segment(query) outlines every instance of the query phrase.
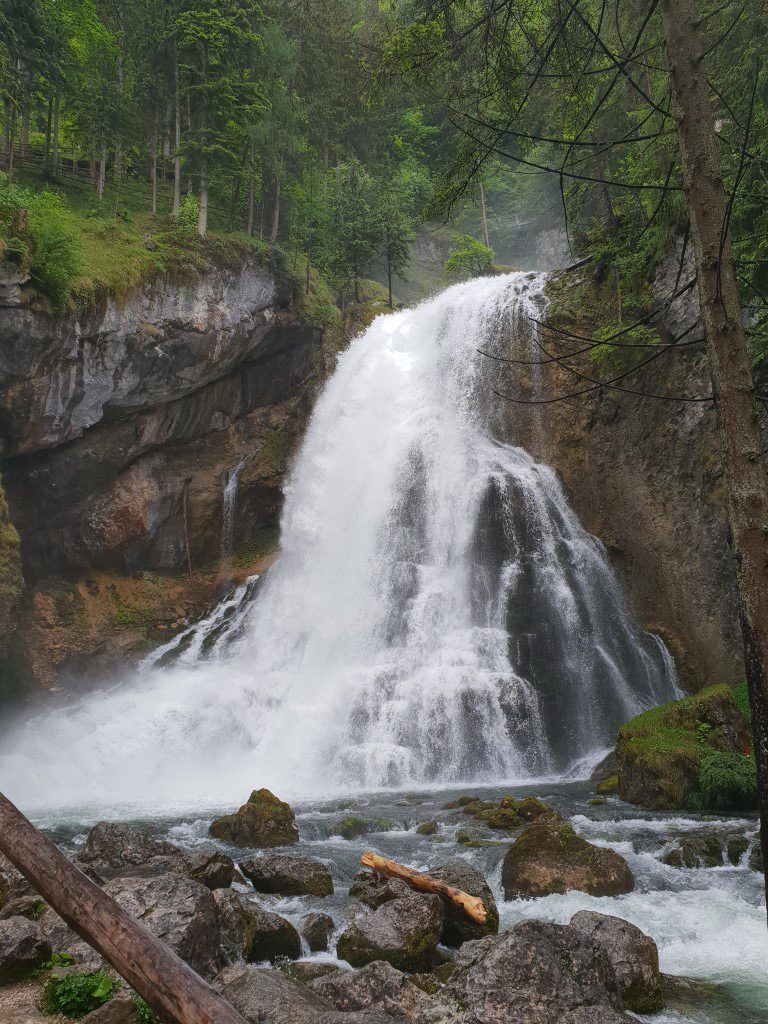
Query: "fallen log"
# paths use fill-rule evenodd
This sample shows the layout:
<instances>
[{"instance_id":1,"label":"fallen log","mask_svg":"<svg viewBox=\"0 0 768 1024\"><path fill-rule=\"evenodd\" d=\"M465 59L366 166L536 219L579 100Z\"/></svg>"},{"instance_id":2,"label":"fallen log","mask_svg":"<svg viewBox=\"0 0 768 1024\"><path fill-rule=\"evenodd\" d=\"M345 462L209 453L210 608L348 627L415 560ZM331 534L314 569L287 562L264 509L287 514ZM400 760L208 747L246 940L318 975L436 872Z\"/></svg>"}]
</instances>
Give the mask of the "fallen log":
<instances>
[{"instance_id":1,"label":"fallen log","mask_svg":"<svg viewBox=\"0 0 768 1024\"><path fill-rule=\"evenodd\" d=\"M103 956L121 976L167 1024L246 1024L243 1017L165 944L85 875L4 796L0 793L0 849L67 924L83 939Z\"/></svg>"},{"instance_id":2,"label":"fallen log","mask_svg":"<svg viewBox=\"0 0 768 1024\"><path fill-rule=\"evenodd\" d=\"M393 861L375 854L371 851L366 851L361 858L361 864L387 877L400 879L419 891L441 895L448 899L464 911L471 919L480 924L486 924L486 910L482 900L430 876L419 872Z\"/></svg>"}]
</instances>

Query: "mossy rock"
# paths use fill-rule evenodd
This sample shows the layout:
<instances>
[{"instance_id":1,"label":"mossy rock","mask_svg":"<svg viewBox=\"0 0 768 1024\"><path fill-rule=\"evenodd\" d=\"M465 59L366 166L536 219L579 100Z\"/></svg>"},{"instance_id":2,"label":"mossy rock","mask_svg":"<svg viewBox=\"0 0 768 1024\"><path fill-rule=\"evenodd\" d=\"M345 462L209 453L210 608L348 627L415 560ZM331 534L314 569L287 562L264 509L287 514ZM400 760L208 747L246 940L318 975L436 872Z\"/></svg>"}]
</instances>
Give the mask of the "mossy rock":
<instances>
[{"instance_id":1,"label":"mossy rock","mask_svg":"<svg viewBox=\"0 0 768 1024\"><path fill-rule=\"evenodd\" d=\"M619 781L617 776L613 775L597 783L595 790L599 795L609 795L617 792Z\"/></svg>"},{"instance_id":2,"label":"mossy rock","mask_svg":"<svg viewBox=\"0 0 768 1024\"><path fill-rule=\"evenodd\" d=\"M298 843L299 835L294 813L288 803L282 801L267 789L253 791L245 804L234 814L226 815L214 820L209 827L209 832L213 837L230 842L237 846L257 848L271 848Z\"/></svg>"},{"instance_id":3,"label":"mossy rock","mask_svg":"<svg viewBox=\"0 0 768 1024\"><path fill-rule=\"evenodd\" d=\"M508 807L497 807L485 810L475 815L476 818L485 822L490 829L497 830L511 830L520 826L522 822L516 810Z\"/></svg>"},{"instance_id":4,"label":"mossy rock","mask_svg":"<svg viewBox=\"0 0 768 1024\"><path fill-rule=\"evenodd\" d=\"M634 887L634 878L626 860L613 850L594 846L578 835L568 823L539 823L529 826L509 849L504 859L502 870L502 882L507 899L539 897L554 894L562 894L571 890L583 891L595 896L613 896L630 892Z\"/></svg>"},{"instance_id":5,"label":"mossy rock","mask_svg":"<svg viewBox=\"0 0 768 1024\"><path fill-rule=\"evenodd\" d=\"M708 688L695 695L646 711L620 728L616 750L618 794L622 799L656 810L701 809L707 806L707 796L700 791L700 773L703 760L714 752L743 755L750 748L751 736L748 721L738 704L730 687L722 685ZM718 810L729 809L721 805Z\"/></svg>"},{"instance_id":6,"label":"mossy rock","mask_svg":"<svg viewBox=\"0 0 768 1024\"><path fill-rule=\"evenodd\" d=\"M339 836L347 840L359 838L375 833L389 831L395 827L395 823L388 818L365 818L354 816L347 816L334 824L330 830L330 836Z\"/></svg>"},{"instance_id":7,"label":"mossy rock","mask_svg":"<svg viewBox=\"0 0 768 1024\"><path fill-rule=\"evenodd\" d=\"M431 820L421 823L415 830L418 835L430 836L435 835L438 831L439 826L437 820Z\"/></svg>"},{"instance_id":8,"label":"mossy rock","mask_svg":"<svg viewBox=\"0 0 768 1024\"><path fill-rule=\"evenodd\" d=\"M557 818L558 816L553 807L545 802L529 796L517 802L516 811L520 819L526 822L533 822L545 815L550 818Z\"/></svg>"}]
</instances>

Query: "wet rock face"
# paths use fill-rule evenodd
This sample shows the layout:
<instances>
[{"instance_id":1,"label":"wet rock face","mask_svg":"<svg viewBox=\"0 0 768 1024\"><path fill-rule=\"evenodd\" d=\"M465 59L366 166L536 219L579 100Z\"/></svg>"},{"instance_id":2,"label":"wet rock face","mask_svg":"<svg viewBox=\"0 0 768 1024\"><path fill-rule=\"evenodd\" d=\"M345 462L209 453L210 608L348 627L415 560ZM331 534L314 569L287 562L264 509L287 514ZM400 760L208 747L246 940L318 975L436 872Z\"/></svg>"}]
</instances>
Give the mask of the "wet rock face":
<instances>
[{"instance_id":1,"label":"wet rock face","mask_svg":"<svg viewBox=\"0 0 768 1024\"><path fill-rule=\"evenodd\" d=\"M295 959L301 955L301 942L298 932L285 918L265 910L256 903L238 892L224 889L215 891L213 895L215 900L221 932L222 948L226 957L231 961L244 960L251 962L267 961L274 962L284 959Z\"/></svg>"},{"instance_id":2,"label":"wet rock face","mask_svg":"<svg viewBox=\"0 0 768 1024\"><path fill-rule=\"evenodd\" d=\"M429 997L408 979L405 974L383 961L376 961L357 971L336 971L326 977L309 982L308 987L337 1009L346 1012L374 1008L400 1019L417 1020L421 1012L429 1004Z\"/></svg>"},{"instance_id":3,"label":"wet rock face","mask_svg":"<svg viewBox=\"0 0 768 1024\"><path fill-rule=\"evenodd\" d=\"M348 1012L336 1010L317 994L278 971L242 966L232 966L224 971L216 981L216 986L221 993L243 1016L251 1024L392 1024L392 1017L379 1010L372 1009Z\"/></svg>"},{"instance_id":4,"label":"wet rock face","mask_svg":"<svg viewBox=\"0 0 768 1024\"><path fill-rule=\"evenodd\" d=\"M581 910L570 920L570 926L603 947L616 973L621 992L624 1009L643 1014L658 1013L664 1006L660 980L658 950L654 941L631 923L616 917Z\"/></svg>"},{"instance_id":5,"label":"wet rock face","mask_svg":"<svg viewBox=\"0 0 768 1024\"><path fill-rule=\"evenodd\" d=\"M196 971L205 977L212 977L221 966L220 931L215 899L209 889L189 878L173 874L165 874L148 878L117 878L107 883L103 890L118 902L125 910L144 924L159 938L165 942Z\"/></svg>"},{"instance_id":6,"label":"wet rock face","mask_svg":"<svg viewBox=\"0 0 768 1024\"><path fill-rule=\"evenodd\" d=\"M311 912L302 918L300 924L300 931L307 943L311 952L324 952L328 950L330 940L336 924L329 915L317 912Z\"/></svg>"},{"instance_id":7,"label":"wet rock face","mask_svg":"<svg viewBox=\"0 0 768 1024\"><path fill-rule=\"evenodd\" d=\"M482 900L487 915L485 924L482 925L472 920L459 908L449 900L443 898L444 914L444 925L440 941L449 946L459 946L465 942L481 938L498 932L499 918L497 906L491 890L481 872L461 857L430 870L431 876Z\"/></svg>"},{"instance_id":8,"label":"wet rock face","mask_svg":"<svg viewBox=\"0 0 768 1024\"><path fill-rule=\"evenodd\" d=\"M235 814L226 815L214 820L209 828L210 834L216 838L228 841L238 846L260 848L269 848L297 843L300 838L293 811L288 804L280 800L267 789L253 791L246 803Z\"/></svg>"},{"instance_id":9,"label":"wet rock face","mask_svg":"<svg viewBox=\"0 0 768 1024\"><path fill-rule=\"evenodd\" d=\"M51 945L38 924L23 917L12 917L0 922L0 985L6 985L21 980L33 970L51 958Z\"/></svg>"},{"instance_id":10,"label":"wet rock face","mask_svg":"<svg viewBox=\"0 0 768 1024\"><path fill-rule=\"evenodd\" d=\"M258 892L277 893L283 895L312 895L320 897L333 895L333 883L331 874L327 867L319 861L309 858L299 858L277 855L268 855L260 857L252 857L240 861L240 868Z\"/></svg>"},{"instance_id":11,"label":"wet rock face","mask_svg":"<svg viewBox=\"0 0 768 1024\"><path fill-rule=\"evenodd\" d=\"M155 868L157 873L181 868L183 857L181 850L170 843L158 840L143 831L125 824L103 821L98 823L90 830L86 843L76 858L82 865L86 865L104 877L116 874L127 874L135 867Z\"/></svg>"},{"instance_id":12,"label":"wet rock face","mask_svg":"<svg viewBox=\"0 0 768 1024\"><path fill-rule=\"evenodd\" d=\"M421 1017L422 1024L436 1024L459 1020L464 1024L561 1024L564 1020L572 1024L594 1024L622 1020L619 987L614 970L604 949L570 927L532 921L519 925L507 932L465 944L458 954L455 970Z\"/></svg>"},{"instance_id":13,"label":"wet rock face","mask_svg":"<svg viewBox=\"0 0 768 1024\"><path fill-rule=\"evenodd\" d=\"M236 869L232 859L219 851L201 851L193 853L186 854L184 858L185 866L185 873L194 880L199 882L211 890L226 888L232 885L236 875Z\"/></svg>"},{"instance_id":14,"label":"wet rock face","mask_svg":"<svg viewBox=\"0 0 768 1024\"><path fill-rule=\"evenodd\" d=\"M392 899L409 895L413 891L403 880L392 878L390 879L371 871L364 870L357 873L354 878L349 890L349 896L372 909L375 909Z\"/></svg>"},{"instance_id":15,"label":"wet rock face","mask_svg":"<svg viewBox=\"0 0 768 1024\"><path fill-rule=\"evenodd\" d=\"M433 964L436 947L443 931L444 911L440 897L417 894L411 891L406 895L387 901L371 913L360 915L353 920L339 938L337 945L337 955L355 967L360 967L377 960L383 960L403 971L417 971L427 969Z\"/></svg>"},{"instance_id":16,"label":"wet rock face","mask_svg":"<svg viewBox=\"0 0 768 1024\"><path fill-rule=\"evenodd\" d=\"M534 824L525 830L510 848L505 856L502 868L502 882L507 899L539 897L576 889L596 896L619 895L634 889L634 879L626 861L614 851L594 846L578 836L569 824Z\"/></svg>"}]
</instances>

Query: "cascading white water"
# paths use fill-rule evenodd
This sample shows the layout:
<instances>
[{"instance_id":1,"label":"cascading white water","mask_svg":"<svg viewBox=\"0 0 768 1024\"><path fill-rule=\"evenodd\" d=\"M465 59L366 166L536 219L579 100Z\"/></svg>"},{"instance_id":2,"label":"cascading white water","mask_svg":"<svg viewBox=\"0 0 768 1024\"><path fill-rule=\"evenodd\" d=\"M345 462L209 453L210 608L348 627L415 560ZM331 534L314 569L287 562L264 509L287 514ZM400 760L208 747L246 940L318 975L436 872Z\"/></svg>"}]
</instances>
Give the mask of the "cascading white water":
<instances>
[{"instance_id":1,"label":"cascading white water","mask_svg":"<svg viewBox=\"0 0 768 1024\"><path fill-rule=\"evenodd\" d=\"M517 273L457 285L415 309L382 316L349 346L319 400L287 486L280 557L249 602L244 596L219 614L212 640L198 625L177 648L187 652L172 666L173 644L129 682L40 715L4 739L0 775L9 794L32 804L133 803L162 806L234 800L257 784L286 792L520 778L566 771L610 743L617 723L676 694L674 669L662 643L636 626L600 543L581 528L552 470L535 462L524 450L494 439L491 420L495 368L476 350L500 350L521 340L542 305L542 277Z\"/></svg>"}]
</instances>

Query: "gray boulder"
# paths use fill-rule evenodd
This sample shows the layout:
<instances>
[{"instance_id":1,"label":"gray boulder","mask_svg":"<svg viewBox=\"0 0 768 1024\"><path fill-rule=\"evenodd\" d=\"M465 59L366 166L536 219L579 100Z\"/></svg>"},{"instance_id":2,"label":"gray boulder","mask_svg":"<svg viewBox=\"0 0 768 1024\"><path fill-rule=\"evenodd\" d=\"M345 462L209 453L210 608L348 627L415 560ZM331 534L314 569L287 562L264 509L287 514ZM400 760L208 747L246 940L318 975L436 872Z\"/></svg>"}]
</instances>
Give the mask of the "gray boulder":
<instances>
[{"instance_id":1,"label":"gray boulder","mask_svg":"<svg viewBox=\"0 0 768 1024\"><path fill-rule=\"evenodd\" d=\"M291 961L280 965L280 970L293 980L303 985L332 973L336 973L343 969L334 963L315 960Z\"/></svg>"},{"instance_id":2,"label":"gray boulder","mask_svg":"<svg viewBox=\"0 0 768 1024\"><path fill-rule=\"evenodd\" d=\"M337 955L355 967L360 967L377 960L384 960L401 970L414 971L428 969L434 962L436 948L443 930L444 915L442 900L437 896L417 894L409 890L409 894L386 902L371 913L355 917L340 937L337 944Z\"/></svg>"},{"instance_id":3,"label":"gray boulder","mask_svg":"<svg viewBox=\"0 0 768 1024\"><path fill-rule=\"evenodd\" d=\"M320 897L332 895L334 890L331 874L327 867L318 860L280 855L266 855L258 857L252 857L240 861L241 870L259 892L287 895L312 895Z\"/></svg>"},{"instance_id":4,"label":"gray boulder","mask_svg":"<svg viewBox=\"0 0 768 1024\"><path fill-rule=\"evenodd\" d=\"M410 981L405 974L383 961L375 961L358 971L337 970L325 977L310 982L306 986L337 1009L346 1012L373 1008L383 1011L392 1017L416 1020L430 1000L428 995Z\"/></svg>"},{"instance_id":5,"label":"gray boulder","mask_svg":"<svg viewBox=\"0 0 768 1024\"><path fill-rule=\"evenodd\" d=\"M0 853L0 908L4 908L12 900L33 894L34 890L21 873L4 855Z\"/></svg>"},{"instance_id":6,"label":"gray boulder","mask_svg":"<svg viewBox=\"0 0 768 1024\"><path fill-rule=\"evenodd\" d=\"M220 929L215 900L210 890L192 879L177 874L165 874L144 878L118 877L105 885L104 891L115 899L126 911L146 925L156 936L164 941L184 960L204 977L212 977L222 965L220 949Z\"/></svg>"},{"instance_id":7,"label":"gray boulder","mask_svg":"<svg viewBox=\"0 0 768 1024\"><path fill-rule=\"evenodd\" d=\"M300 931L312 952L324 952L328 950L329 942L335 926L333 919L329 915L319 912L310 912L300 920Z\"/></svg>"},{"instance_id":8,"label":"gray boulder","mask_svg":"<svg viewBox=\"0 0 768 1024\"><path fill-rule=\"evenodd\" d=\"M268 961L273 962L283 959L295 959L301 956L301 939L293 925L281 916L267 911L254 902L231 889L219 889L214 892L213 897L217 908L223 952L230 962L242 959L252 962Z\"/></svg>"},{"instance_id":9,"label":"gray boulder","mask_svg":"<svg viewBox=\"0 0 768 1024\"><path fill-rule=\"evenodd\" d=\"M414 891L403 881L393 878L389 879L372 871L361 871L355 875L349 890L349 896L374 910L387 901L400 897L408 896Z\"/></svg>"},{"instance_id":10,"label":"gray boulder","mask_svg":"<svg viewBox=\"0 0 768 1024\"><path fill-rule=\"evenodd\" d=\"M121 988L108 1001L87 1015L87 1024L140 1024L137 1003L133 994Z\"/></svg>"},{"instance_id":11,"label":"gray boulder","mask_svg":"<svg viewBox=\"0 0 768 1024\"><path fill-rule=\"evenodd\" d=\"M658 950L655 942L637 927L617 917L582 910L572 917L570 926L604 947L618 979L625 1009L644 1014L658 1013L664 1006L660 980Z\"/></svg>"},{"instance_id":12,"label":"gray boulder","mask_svg":"<svg viewBox=\"0 0 768 1024\"><path fill-rule=\"evenodd\" d=\"M50 959L52 951L50 943L45 936L39 924L22 917L12 917L0 922L0 985L7 985L21 980L33 970Z\"/></svg>"},{"instance_id":13,"label":"gray boulder","mask_svg":"<svg viewBox=\"0 0 768 1024\"><path fill-rule=\"evenodd\" d=\"M566 1019L572 1024L595 1024L599 1021L612 1022L621 1007L619 987L614 970L604 949L573 928L529 920L504 933L464 944L458 954L454 971L421 1015L420 1024L440 1024L460 1021L464 1024L562 1024ZM574 1011L580 1011L581 1016L569 1017ZM582 1008L591 1008L586 1016Z\"/></svg>"},{"instance_id":14,"label":"gray boulder","mask_svg":"<svg viewBox=\"0 0 768 1024\"><path fill-rule=\"evenodd\" d=\"M338 1011L306 987L292 980L280 971L238 965L227 968L216 980L216 986L221 993L243 1016L251 1024L392 1024L392 1017L380 1011L366 1010L351 1012Z\"/></svg>"},{"instance_id":15,"label":"gray boulder","mask_svg":"<svg viewBox=\"0 0 768 1024\"><path fill-rule=\"evenodd\" d=\"M183 870L183 855L181 850L172 844L155 838L143 831L128 825L114 822L101 821L90 830L85 845L76 858L79 865L88 867L107 878L119 874L132 873L135 877L137 868L148 869L157 874L177 870Z\"/></svg>"},{"instance_id":16,"label":"gray boulder","mask_svg":"<svg viewBox=\"0 0 768 1024\"><path fill-rule=\"evenodd\" d=\"M499 917L496 902L483 874L466 860L460 857L429 871L431 876L482 900L487 915L485 924L476 923L451 901L443 897L445 919L441 939L445 945L457 947L467 941L479 939L487 935L499 933Z\"/></svg>"},{"instance_id":17,"label":"gray boulder","mask_svg":"<svg viewBox=\"0 0 768 1024\"><path fill-rule=\"evenodd\" d=\"M191 878L212 890L231 886L236 876L236 868L233 860L225 854L219 851L199 851L192 853L186 854L184 858L184 872Z\"/></svg>"}]
</instances>

